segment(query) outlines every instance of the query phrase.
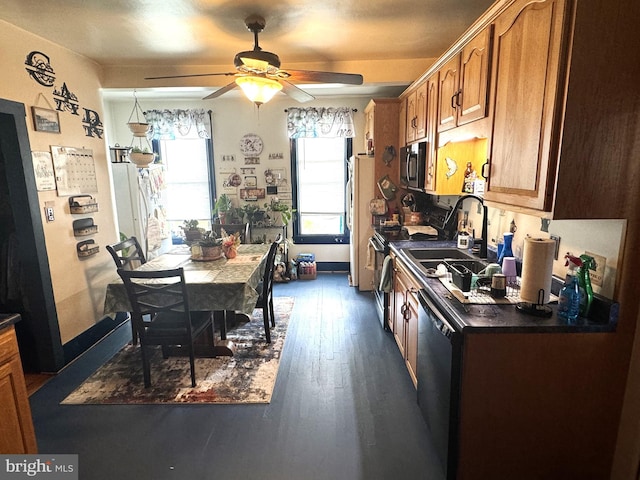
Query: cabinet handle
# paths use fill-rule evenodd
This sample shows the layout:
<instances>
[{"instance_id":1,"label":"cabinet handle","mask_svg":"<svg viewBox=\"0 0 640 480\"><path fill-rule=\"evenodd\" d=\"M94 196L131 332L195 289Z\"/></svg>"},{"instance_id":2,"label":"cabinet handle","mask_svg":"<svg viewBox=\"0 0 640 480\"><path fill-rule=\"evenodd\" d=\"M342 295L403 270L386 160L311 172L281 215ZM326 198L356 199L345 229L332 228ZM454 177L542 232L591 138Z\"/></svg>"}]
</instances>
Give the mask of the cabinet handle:
<instances>
[{"instance_id":1,"label":"cabinet handle","mask_svg":"<svg viewBox=\"0 0 640 480\"><path fill-rule=\"evenodd\" d=\"M458 93L457 91L451 98L451 108L455 110L457 107L457 102L456 100Z\"/></svg>"},{"instance_id":2,"label":"cabinet handle","mask_svg":"<svg viewBox=\"0 0 640 480\"><path fill-rule=\"evenodd\" d=\"M457 107L461 107L462 103L460 99L462 95L462 90L460 90L456 93L455 98L456 96L456 105Z\"/></svg>"},{"instance_id":3,"label":"cabinet handle","mask_svg":"<svg viewBox=\"0 0 640 480\"><path fill-rule=\"evenodd\" d=\"M489 178L490 170L490 166L488 161L482 165L481 174L483 178L487 179Z\"/></svg>"}]
</instances>

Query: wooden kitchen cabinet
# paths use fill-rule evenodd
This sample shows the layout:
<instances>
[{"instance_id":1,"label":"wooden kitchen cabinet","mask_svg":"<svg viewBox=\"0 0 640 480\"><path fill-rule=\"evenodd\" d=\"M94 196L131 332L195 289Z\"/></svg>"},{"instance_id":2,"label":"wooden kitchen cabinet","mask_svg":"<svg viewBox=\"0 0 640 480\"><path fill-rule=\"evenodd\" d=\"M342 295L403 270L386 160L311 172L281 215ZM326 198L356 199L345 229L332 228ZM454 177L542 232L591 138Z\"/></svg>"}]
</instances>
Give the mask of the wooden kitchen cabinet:
<instances>
[{"instance_id":1,"label":"wooden kitchen cabinet","mask_svg":"<svg viewBox=\"0 0 640 480\"><path fill-rule=\"evenodd\" d=\"M438 109L439 75L437 71L425 81L426 91L426 125L427 155L426 159L424 188L426 192L435 193L437 186L436 182L437 168L437 153L436 146Z\"/></svg>"},{"instance_id":2,"label":"wooden kitchen cabinet","mask_svg":"<svg viewBox=\"0 0 640 480\"><path fill-rule=\"evenodd\" d=\"M418 298L419 284L398 259L394 257L393 304L392 317L393 315L392 330L396 342L405 362L414 386L417 386L417 352L418 316L419 302Z\"/></svg>"},{"instance_id":3,"label":"wooden kitchen cabinet","mask_svg":"<svg viewBox=\"0 0 640 480\"><path fill-rule=\"evenodd\" d=\"M446 62L439 70L439 106L438 131L441 132L486 117L487 113L487 99L492 32L492 27L487 27L467 43L459 53Z\"/></svg>"},{"instance_id":4,"label":"wooden kitchen cabinet","mask_svg":"<svg viewBox=\"0 0 640 480\"><path fill-rule=\"evenodd\" d=\"M424 139L427 131L427 82L421 82L416 88L406 99L406 120L405 124L407 144Z\"/></svg>"},{"instance_id":5,"label":"wooden kitchen cabinet","mask_svg":"<svg viewBox=\"0 0 640 480\"><path fill-rule=\"evenodd\" d=\"M637 30L623 12L632 12L638 5L629 0L618 2L615 13L605 1L545 0L515 0L495 18L490 98L490 114L494 120L491 138L489 175L485 195L487 201L521 208L524 212L556 219L589 219L624 218L632 215L636 205L626 195L636 187L624 166L634 155L635 118L632 113L638 104L637 96L638 80L638 70L630 71L626 46L637 40Z\"/></svg>"},{"instance_id":6,"label":"wooden kitchen cabinet","mask_svg":"<svg viewBox=\"0 0 640 480\"><path fill-rule=\"evenodd\" d=\"M14 326L10 325L0 331L0 419L0 454L30 454L37 453L37 447L26 386L22 368Z\"/></svg>"},{"instance_id":7,"label":"wooden kitchen cabinet","mask_svg":"<svg viewBox=\"0 0 640 480\"><path fill-rule=\"evenodd\" d=\"M490 153L490 172L485 194L486 199L542 210L547 209L553 193L553 185L550 180L554 170L551 158L558 154L554 145L554 113L562 101L561 94L563 72L560 61L566 48L562 43L565 36L563 27L567 17L567 2L563 0L549 0L533 3L529 0L521 0L515 2L495 20L494 57L491 90L491 100L493 119Z\"/></svg>"}]
</instances>

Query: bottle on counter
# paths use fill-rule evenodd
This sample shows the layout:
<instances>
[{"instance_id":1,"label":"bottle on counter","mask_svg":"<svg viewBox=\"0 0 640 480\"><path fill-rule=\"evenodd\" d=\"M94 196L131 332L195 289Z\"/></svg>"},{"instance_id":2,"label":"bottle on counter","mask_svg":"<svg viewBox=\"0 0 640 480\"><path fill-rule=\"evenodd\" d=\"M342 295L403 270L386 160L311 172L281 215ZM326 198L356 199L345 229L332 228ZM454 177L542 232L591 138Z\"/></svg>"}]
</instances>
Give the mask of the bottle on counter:
<instances>
[{"instance_id":1,"label":"bottle on counter","mask_svg":"<svg viewBox=\"0 0 640 480\"><path fill-rule=\"evenodd\" d=\"M581 297L577 273L577 269L583 264L579 258L567 253L565 257L568 269L564 285L559 294L558 309L558 316L566 319L570 321L576 321L580 312L580 307Z\"/></svg>"},{"instance_id":2,"label":"bottle on counter","mask_svg":"<svg viewBox=\"0 0 640 480\"><path fill-rule=\"evenodd\" d=\"M580 308L580 316L587 317L589 313L593 299L593 291L591 283L589 270L594 268L595 259L587 254L584 254L579 257L582 263L578 270L577 277L578 275L578 282L581 295Z\"/></svg>"}]
</instances>

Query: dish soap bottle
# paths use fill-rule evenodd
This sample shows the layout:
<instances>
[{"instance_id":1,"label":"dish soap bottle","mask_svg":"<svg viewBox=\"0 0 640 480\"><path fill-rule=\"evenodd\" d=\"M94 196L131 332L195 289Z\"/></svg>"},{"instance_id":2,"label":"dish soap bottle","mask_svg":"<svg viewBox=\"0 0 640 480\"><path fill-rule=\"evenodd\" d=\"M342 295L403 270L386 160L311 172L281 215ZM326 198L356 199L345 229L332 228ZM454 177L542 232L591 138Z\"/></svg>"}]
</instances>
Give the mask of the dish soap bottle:
<instances>
[{"instance_id":1,"label":"dish soap bottle","mask_svg":"<svg viewBox=\"0 0 640 480\"><path fill-rule=\"evenodd\" d=\"M578 271L578 281L581 294L580 311L580 316L587 317L593 300L593 291L590 279L590 273L589 271L595 267L595 262L594 258L586 254L584 254L579 257L582 263Z\"/></svg>"},{"instance_id":2,"label":"dish soap bottle","mask_svg":"<svg viewBox=\"0 0 640 480\"><path fill-rule=\"evenodd\" d=\"M581 297L576 269L580 267L583 262L578 258L568 253L565 256L566 261L565 265L568 269L564 285L559 294L558 309L558 316L566 319L570 321L575 321L578 317L580 309L580 301Z\"/></svg>"}]
</instances>

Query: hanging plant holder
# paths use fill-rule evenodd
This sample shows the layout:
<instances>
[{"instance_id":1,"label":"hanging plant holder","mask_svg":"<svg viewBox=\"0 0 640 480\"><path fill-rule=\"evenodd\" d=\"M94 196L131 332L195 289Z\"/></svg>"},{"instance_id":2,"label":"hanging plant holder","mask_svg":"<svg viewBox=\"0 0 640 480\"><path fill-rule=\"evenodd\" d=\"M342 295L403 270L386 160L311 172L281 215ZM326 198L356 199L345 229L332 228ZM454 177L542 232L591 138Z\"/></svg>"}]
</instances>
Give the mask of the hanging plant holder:
<instances>
[{"instance_id":1,"label":"hanging plant holder","mask_svg":"<svg viewBox=\"0 0 640 480\"><path fill-rule=\"evenodd\" d=\"M151 147L146 136L133 135L131 145L131 150L128 156L131 163L133 163L140 168L145 168L155 161L156 156ZM133 145L135 144L137 138L137 145Z\"/></svg>"},{"instance_id":2,"label":"hanging plant holder","mask_svg":"<svg viewBox=\"0 0 640 480\"><path fill-rule=\"evenodd\" d=\"M134 137L146 137L146 135L149 130L149 125L146 121L143 111L139 103L134 90L134 105L133 109L131 113L127 124Z\"/></svg>"}]
</instances>

